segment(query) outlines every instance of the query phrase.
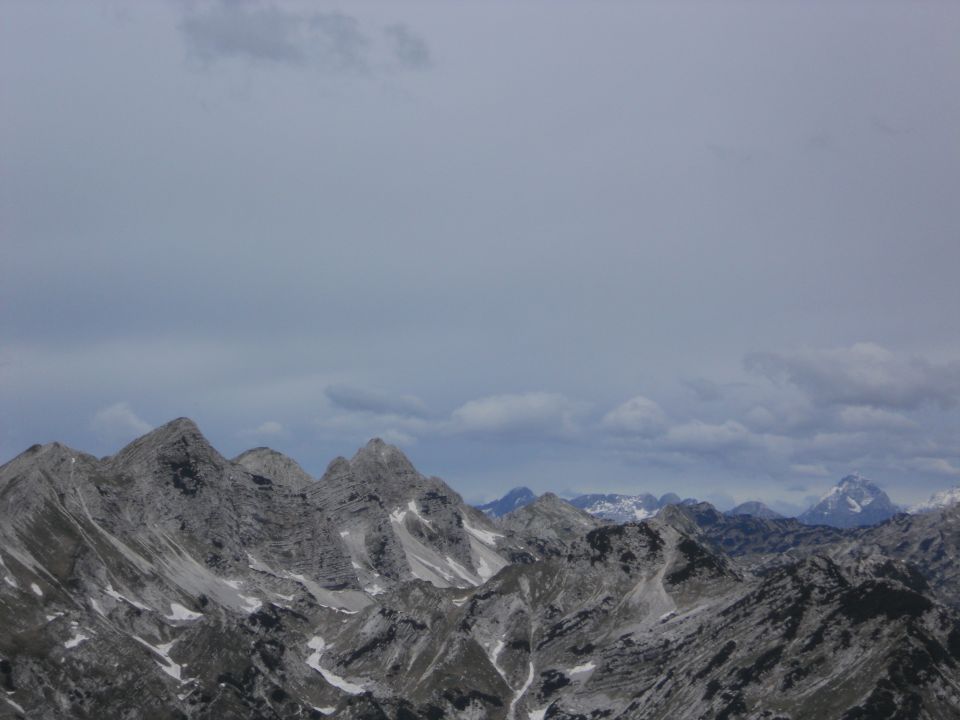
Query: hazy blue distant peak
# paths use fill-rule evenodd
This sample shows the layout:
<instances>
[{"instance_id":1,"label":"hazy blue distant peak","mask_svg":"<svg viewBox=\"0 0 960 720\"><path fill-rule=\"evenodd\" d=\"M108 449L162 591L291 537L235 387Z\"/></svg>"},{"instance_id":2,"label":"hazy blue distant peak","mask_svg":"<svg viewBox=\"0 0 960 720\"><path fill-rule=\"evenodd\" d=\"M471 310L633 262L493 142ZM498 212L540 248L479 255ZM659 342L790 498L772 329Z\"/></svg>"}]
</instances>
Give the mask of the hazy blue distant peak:
<instances>
[{"instance_id":1,"label":"hazy blue distant peak","mask_svg":"<svg viewBox=\"0 0 960 720\"><path fill-rule=\"evenodd\" d=\"M823 495L817 503L798 517L799 521L809 524L821 524L839 527L856 527L877 524L902 511L900 507L893 503L885 492L859 473L853 473L843 478Z\"/></svg>"},{"instance_id":2,"label":"hazy blue distant peak","mask_svg":"<svg viewBox=\"0 0 960 720\"><path fill-rule=\"evenodd\" d=\"M528 487L518 487L511 490L502 497L476 507L489 516L494 517L501 517L534 501L537 497Z\"/></svg>"},{"instance_id":3,"label":"hazy blue distant peak","mask_svg":"<svg viewBox=\"0 0 960 720\"><path fill-rule=\"evenodd\" d=\"M746 515L764 519L776 519L784 517L770 508L764 503L757 501L746 501L723 513L729 516Z\"/></svg>"}]
</instances>

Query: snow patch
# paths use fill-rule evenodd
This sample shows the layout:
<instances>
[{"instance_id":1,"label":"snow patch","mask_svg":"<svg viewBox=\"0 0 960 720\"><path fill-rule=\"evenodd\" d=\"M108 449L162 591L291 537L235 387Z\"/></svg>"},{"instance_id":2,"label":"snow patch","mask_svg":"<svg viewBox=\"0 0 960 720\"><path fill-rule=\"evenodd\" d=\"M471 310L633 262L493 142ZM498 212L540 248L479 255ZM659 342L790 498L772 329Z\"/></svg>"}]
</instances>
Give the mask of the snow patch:
<instances>
[{"instance_id":1,"label":"snow patch","mask_svg":"<svg viewBox=\"0 0 960 720\"><path fill-rule=\"evenodd\" d=\"M505 537L503 535L471 526L465 516L461 516L463 528L466 532L474 537L481 542L492 547L496 547L496 539Z\"/></svg>"},{"instance_id":2,"label":"snow patch","mask_svg":"<svg viewBox=\"0 0 960 720\"><path fill-rule=\"evenodd\" d=\"M371 585L364 587L364 591L368 594L372 596L380 595L385 593L386 591L383 587L376 583L372 583Z\"/></svg>"},{"instance_id":3,"label":"snow patch","mask_svg":"<svg viewBox=\"0 0 960 720\"><path fill-rule=\"evenodd\" d=\"M255 597L247 596L240 594L239 597L244 603L244 609L249 613L255 612L261 608L263 604L261 600Z\"/></svg>"},{"instance_id":4,"label":"snow patch","mask_svg":"<svg viewBox=\"0 0 960 720\"><path fill-rule=\"evenodd\" d=\"M64 643L64 648L71 649L76 647L86 640L90 639L90 636L78 631L75 635Z\"/></svg>"},{"instance_id":5,"label":"snow patch","mask_svg":"<svg viewBox=\"0 0 960 720\"><path fill-rule=\"evenodd\" d=\"M174 621L190 621L199 619L203 617L202 613L192 611L178 603L170 603L170 614L165 616L166 619Z\"/></svg>"},{"instance_id":6,"label":"snow patch","mask_svg":"<svg viewBox=\"0 0 960 720\"><path fill-rule=\"evenodd\" d=\"M271 574L275 574L269 566L254 557L248 553L247 555L248 561L248 567L256 571Z\"/></svg>"},{"instance_id":7,"label":"snow patch","mask_svg":"<svg viewBox=\"0 0 960 720\"><path fill-rule=\"evenodd\" d=\"M485 582L509 564L506 560L496 553L493 548L482 542L477 538L472 535L469 539L470 543L471 557L478 576L482 582Z\"/></svg>"},{"instance_id":8,"label":"snow patch","mask_svg":"<svg viewBox=\"0 0 960 720\"><path fill-rule=\"evenodd\" d=\"M176 641L172 641L162 645L155 646L140 637L133 635L134 639L152 651L165 661L156 665L165 673L182 684L188 681L182 677L182 668L185 667L173 661L169 656L169 652Z\"/></svg>"},{"instance_id":9,"label":"snow patch","mask_svg":"<svg viewBox=\"0 0 960 720\"><path fill-rule=\"evenodd\" d=\"M8 697L4 700L16 710L22 714L26 715L26 712L23 707Z\"/></svg>"},{"instance_id":10,"label":"snow patch","mask_svg":"<svg viewBox=\"0 0 960 720\"><path fill-rule=\"evenodd\" d=\"M349 694L356 695L365 692L363 686L351 682L339 676L324 668L320 664L320 660L324 651L327 647L325 642L320 636L314 636L308 643L308 647L314 651L306 660L307 665L321 674L324 679L330 684Z\"/></svg>"},{"instance_id":11,"label":"snow patch","mask_svg":"<svg viewBox=\"0 0 960 720\"><path fill-rule=\"evenodd\" d=\"M432 528L431 522L422 516L414 499L408 502L408 507L409 511L413 513L418 519L428 526Z\"/></svg>"},{"instance_id":12,"label":"snow patch","mask_svg":"<svg viewBox=\"0 0 960 720\"><path fill-rule=\"evenodd\" d=\"M152 609L145 605L129 598L114 590L111 584L108 584L104 591L110 597L118 601L123 601L138 609L145 611L151 611Z\"/></svg>"},{"instance_id":13,"label":"snow patch","mask_svg":"<svg viewBox=\"0 0 960 720\"><path fill-rule=\"evenodd\" d=\"M480 579L454 560L451 556L446 556L445 559L447 563L459 577L468 583L475 586L481 584Z\"/></svg>"},{"instance_id":14,"label":"snow patch","mask_svg":"<svg viewBox=\"0 0 960 720\"><path fill-rule=\"evenodd\" d=\"M40 587L35 583L31 583L30 588L38 597L43 597L43 593Z\"/></svg>"},{"instance_id":15,"label":"snow patch","mask_svg":"<svg viewBox=\"0 0 960 720\"><path fill-rule=\"evenodd\" d=\"M596 667L595 663L592 661L588 661L588 662L574 667L568 670L567 673L569 675L573 675L585 673L593 671Z\"/></svg>"},{"instance_id":16,"label":"snow patch","mask_svg":"<svg viewBox=\"0 0 960 720\"><path fill-rule=\"evenodd\" d=\"M489 658L494 668L504 679L506 682L506 676L502 668L498 664L498 659L500 654L505 647L505 643L503 639L500 639L489 653Z\"/></svg>"},{"instance_id":17,"label":"snow patch","mask_svg":"<svg viewBox=\"0 0 960 720\"><path fill-rule=\"evenodd\" d=\"M507 716L508 720L512 720L515 716L515 707L533 683L535 675L535 669L534 664L531 660L529 663L529 668L528 675L522 687L516 693L510 704Z\"/></svg>"}]
</instances>

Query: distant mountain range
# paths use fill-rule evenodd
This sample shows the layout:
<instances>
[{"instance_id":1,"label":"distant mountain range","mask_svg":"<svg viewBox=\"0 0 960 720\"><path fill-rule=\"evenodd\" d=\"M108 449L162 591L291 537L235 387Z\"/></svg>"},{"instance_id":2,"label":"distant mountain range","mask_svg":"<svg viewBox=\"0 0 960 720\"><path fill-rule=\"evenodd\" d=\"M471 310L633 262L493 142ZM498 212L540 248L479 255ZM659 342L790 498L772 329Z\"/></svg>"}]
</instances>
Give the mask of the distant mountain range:
<instances>
[{"instance_id":1,"label":"distant mountain range","mask_svg":"<svg viewBox=\"0 0 960 720\"><path fill-rule=\"evenodd\" d=\"M854 473L843 478L811 507L796 518L807 525L825 525L842 528L850 528L874 525L903 512L922 513L960 503L960 487L937 492L928 501L906 508L896 505L882 489L858 473ZM573 506L596 517L619 523L641 521L655 516L668 505L694 505L700 501L692 498L682 499L674 493L668 493L658 498L648 492L635 495L619 494L586 494L566 500ZM528 487L518 487L513 489L501 498L477 507L490 517L500 518L534 501L538 497ZM728 516L745 515L767 519L776 519L785 517L760 501L747 501L725 512Z\"/></svg>"},{"instance_id":2,"label":"distant mountain range","mask_svg":"<svg viewBox=\"0 0 960 720\"><path fill-rule=\"evenodd\" d=\"M683 500L674 493L669 493L658 498L650 494L629 495L613 494L590 494L577 497L570 500L571 504L593 515L619 523L640 521L655 516L660 510L668 505L687 503L697 503L694 499Z\"/></svg>"}]
</instances>

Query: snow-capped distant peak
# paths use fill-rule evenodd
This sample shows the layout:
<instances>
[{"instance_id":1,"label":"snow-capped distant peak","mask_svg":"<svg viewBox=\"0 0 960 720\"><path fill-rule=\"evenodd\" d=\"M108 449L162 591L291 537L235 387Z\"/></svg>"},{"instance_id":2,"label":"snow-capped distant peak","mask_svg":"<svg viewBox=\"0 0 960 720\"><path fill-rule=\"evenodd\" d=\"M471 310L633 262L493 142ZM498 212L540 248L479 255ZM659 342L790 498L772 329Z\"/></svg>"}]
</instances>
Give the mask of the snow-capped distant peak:
<instances>
[{"instance_id":1,"label":"snow-capped distant peak","mask_svg":"<svg viewBox=\"0 0 960 720\"><path fill-rule=\"evenodd\" d=\"M960 503L960 486L956 486L951 488L939 491L935 493L926 501L911 506L908 510L911 514L923 513L951 506Z\"/></svg>"},{"instance_id":2,"label":"snow-capped distant peak","mask_svg":"<svg viewBox=\"0 0 960 720\"><path fill-rule=\"evenodd\" d=\"M800 521L809 524L822 524L840 527L853 527L874 524L886 520L902 510L893 503L883 490L859 473L853 473L843 478L825 493L815 505L799 516Z\"/></svg>"}]
</instances>

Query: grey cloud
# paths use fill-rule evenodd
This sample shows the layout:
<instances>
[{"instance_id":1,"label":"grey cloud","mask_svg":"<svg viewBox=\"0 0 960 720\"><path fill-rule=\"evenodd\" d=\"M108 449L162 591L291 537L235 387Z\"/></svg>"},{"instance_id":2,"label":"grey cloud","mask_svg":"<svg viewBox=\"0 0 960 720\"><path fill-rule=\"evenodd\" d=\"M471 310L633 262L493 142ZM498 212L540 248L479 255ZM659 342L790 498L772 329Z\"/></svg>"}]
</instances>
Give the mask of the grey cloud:
<instances>
[{"instance_id":1,"label":"grey cloud","mask_svg":"<svg viewBox=\"0 0 960 720\"><path fill-rule=\"evenodd\" d=\"M918 357L905 359L874 343L859 343L847 348L820 350L804 350L792 353L759 352L748 355L744 361L747 369L776 381L790 383L807 393L816 402L829 405L857 405L881 408L914 409L931 402L946 408L955 405L960 396L960 362L937 364Z\"/></svg>"},{"instance_id":2,"label":"grey cloud","mask_svg":"<svg viewBox=\"0 0 960 720\"><path fill-rule=\"evenodd\" d=\"M338 70L358 70L366 67L369 41L361 30L359 22L355 18L338 13L310 15L306 25L311 29L307 43L311 52L323 66Z\"/></svg>"},{"instance_id":3,"label":"grey cloud","mask_svg":"<svg viewBox=\"0 0 960 720\"><path fill-rule=\"evenodd\" d=\"M365 412L384 415L392 414L401 416L418 417L425 417L428 411L422 400L415 396L409 395L395 396L379 390L361 388L343 384L329 385L325 390L326 396L337 406L348 411Z\"/></svg>"},{"instance_id":4,"label":"grey cloud","mask_svg":"<svg viewBox=\"0 0 960 720\"><path fill-rule=\"evenodd\" d=\"M683 385L693 392L697 399L703 402L712 402L718 400L722 397L720 386L716 383L705 378L683 379Z\"/></svg>"},{"instance_id":5,"label":"grey cloud","mask_svg":"<svg viewBox=\"0 0 960 720\"><path fill-rule=\"evenodd\" d=\"M187 13L179 25L190 55L207 64L223 59L236 58L277 63L307 64L331 71L367 71L377 60L378 54L387 54L390 64L405 69L424 69L431 65L431 55L427 43L406 25L399 23L384 26L380 41L356 17L339 12L308 13L295 11L282 6L256 2L228 2L222 0Z\"/></svg>"},{"instance_id":6,"label":"grey cloud","mask_svg":"<svg viewBox=\"0 0 960 720\"><path fill-rule=\"evenodd\" d=\"M201 12L190 12L181 22L180 27L190 53L204 62L210 62L223 58L240 57L278 62L301 62L304 56L301 34L304 22L302 17L281 10L273 6L259 7L244 3L219 2Z\"/></svg>"},{"instance_id":7,"label":"grey cloud","mask_svg":"<svg viewBox=\"0 0 960 720\"><path fill-rule=\"evenodd\" d=\"M384 29L384 34L395 58L399 65L411 69L423 69L432 66L432 59L429 48L423 39L409 29L405 24L398 24L387 25Z\"/></svg>"}]
</instances>

